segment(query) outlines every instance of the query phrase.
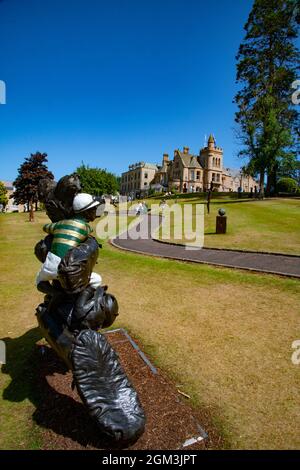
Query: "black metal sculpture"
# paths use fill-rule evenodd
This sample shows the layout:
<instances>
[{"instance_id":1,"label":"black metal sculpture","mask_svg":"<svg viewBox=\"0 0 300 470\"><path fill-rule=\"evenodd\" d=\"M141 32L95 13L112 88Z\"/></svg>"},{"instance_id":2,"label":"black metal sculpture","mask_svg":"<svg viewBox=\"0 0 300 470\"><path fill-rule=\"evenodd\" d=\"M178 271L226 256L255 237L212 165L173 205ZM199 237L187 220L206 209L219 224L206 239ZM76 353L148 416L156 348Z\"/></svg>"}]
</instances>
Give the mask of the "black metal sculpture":
<instances>
[{"instance_id":1,"label":"black metal sculpture","mask_svg":"<svg viewBox=\"0 0 300 470\"><path fill-rule=\"evenodd\" d=\"M96 239L89 235L85 241L67 251L58 265L57 279L38 282L37 288L45 294L44 302L38 306L36 313L39 325L45 337L54 350L64 361L73 374L73 383L89 413L96 421L101 432L117 443L124 446L134 441L143 433L145 425L145 416L136 392L119 363L118 357L104 336L97 330L111 326L118 314L118 304L116 298L107 292L107 286L99 286L95 289L90 283L91 275L98 256L99 246ZM44 203L47 214L53 223L65 219L71 219L74 215L73 200L81 191L79 178L75 174L66 176L56 183L50 180L41 180L39 187L39 199ZM44 264L52 245L53 235L48 235L35 246L35 255Z\"/></svg>"}]
</instances>

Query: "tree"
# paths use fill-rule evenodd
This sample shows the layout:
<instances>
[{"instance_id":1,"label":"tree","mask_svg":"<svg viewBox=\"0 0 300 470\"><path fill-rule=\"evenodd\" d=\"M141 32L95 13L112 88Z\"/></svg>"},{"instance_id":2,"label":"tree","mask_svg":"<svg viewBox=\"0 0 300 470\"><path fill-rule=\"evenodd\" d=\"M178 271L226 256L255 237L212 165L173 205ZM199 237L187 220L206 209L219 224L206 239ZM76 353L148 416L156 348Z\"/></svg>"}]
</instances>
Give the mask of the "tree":
<instances>
[{"instance_id":1,"label":"tree","mask_svg":"<svg viewBox=\"0 0 300 470\"><path fill-rule=\"evenodd\" d=\"M278 190L282 192L289 193L293 193L297 192L298 186L297 181L296 181L292 178L287 177L283 177L279 179L278 184Z\"/></svg>"},{"instance_id":2,"label":"tree","mask_svg":"<svg viewBox=\"0 0 300 470\"><path fill-rule=\"evenodd\" d=\"M34 203L37 203L38 199L38 184L41 179L46 178L54 179L53 173L49 171L46 164L48 162L46 153L37 152L24 159L24 163L18 168L18 175L14 183L15 191L12 196L17 204L27 204L29 209L29 221L34 221L34 213L33 209Z\"/></svg>"},{"instance_id":3,"label":"tree","mask_svg":"<svg viewBox=\"0 0 300 470\"><path fill-rule=\"evenodd\" d=\"M288 177L292 178L297 181L298 185L300 185L300 161L295 158L293 158L289 161L283 161L278 170L278 178L284 177Z\"/></svg>"},{"instance_id":4,"label":"tree","mask_svg":"<svg viewBox=\"0 0 300 470\"><path fill-rule=\"evenodd\" d=\"M5 186L0 180L0 203L4 208L7 205L8 201L7 191Z\"/></svg>"},{"instance_id":5,"label":"tree","mask_svg":"<svg viewBox=\"0 0 300 470\"><path fill-rule=\"evenodd\" d=\"M91 194L96 196L100 196L104 194L115 194L119 189L120 184L117 177L111 173L103 169L97 168L91 168L83 163L76 170L76 172L79 176L81 184L83 191Z\"/></svg>"},{"instance_id":6,"label":"tree","mask_svg":"<svg viewBox=\"0 0 300 470\"><path fill-rule=\"evenodd\" d=\"M264 188L265 174L267 174L267 190L276 186L276 175L280 166L294 158L299 140L297 129L299 128L299 114L292 102L292 85L296 78L300 62L298 49L295 44L298 32L297 0L255 0L253 7L245 27L246 35L239 49L237 57L237 81L242 87L235 96L235 103L239 106L234 120L239 124L241 141L243 145L240 156L249 158L248 171L253 175L259 174L260 180L260 193L264 195Z\"/></svg>"}]
</instances>

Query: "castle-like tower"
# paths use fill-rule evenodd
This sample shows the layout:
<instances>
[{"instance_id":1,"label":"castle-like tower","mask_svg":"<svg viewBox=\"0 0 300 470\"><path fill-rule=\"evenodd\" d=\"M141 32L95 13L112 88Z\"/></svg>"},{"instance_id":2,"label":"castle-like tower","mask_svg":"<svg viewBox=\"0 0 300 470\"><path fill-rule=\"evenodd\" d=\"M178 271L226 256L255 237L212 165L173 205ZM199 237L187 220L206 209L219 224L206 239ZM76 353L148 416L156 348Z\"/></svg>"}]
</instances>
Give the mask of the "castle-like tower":
<instances>
[{"instance_id":1,"label":"castle-like tower","mask_svg":"<svg viewBox=\"0 0 300 470\"><path fill-rule=\"evenodd\" d=\"M212 181L215 188L222 187L223 158L223 149L217 146L214 138L211 133L208 140L208 146L204 148L200 151L199 159L201 164L204 169L203 180L203 189L206 190L210 188Z\"/></svg>"}]
</instances>

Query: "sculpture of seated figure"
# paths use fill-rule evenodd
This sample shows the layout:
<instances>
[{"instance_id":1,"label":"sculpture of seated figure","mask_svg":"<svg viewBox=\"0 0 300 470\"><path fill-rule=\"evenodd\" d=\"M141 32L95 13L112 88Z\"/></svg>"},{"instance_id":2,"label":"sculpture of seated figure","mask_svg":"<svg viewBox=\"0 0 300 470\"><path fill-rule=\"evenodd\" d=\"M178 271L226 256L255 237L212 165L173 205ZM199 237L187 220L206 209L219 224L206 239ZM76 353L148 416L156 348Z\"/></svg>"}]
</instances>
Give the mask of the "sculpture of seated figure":
<instances>
[{"instance_id":1,"label":"sculpture of seated figure","mask_svg":"<svg viewBox=\"0 0 300 470\"><path fill-rule=\"evenodd\" d=\"M107 291L107 286L100 286L101 279L94 283L93 270L98 258L99 245L96 239L88 234L73 246L67 244L66 250L58 246L57 240L61 229L59 225L61 220L75 220L78 213L78 201L88 200L87 195L80 194L80 184L76 175L67 175L56 184L50 180L40 182L40 191L48 215L55 224L46 230L49 234L35 246L35 254L44 266L49 254L56 246L58 258L55 269L49 277L43 275L43 268L38 276L37 289L45 294L44 302L38 306L36 313L39 325L45 337L54 350L64 361L73 374L73 382L88 412L96 422L101 433L123 446L133 442L143 433L145 425L145 415L136 392L122 368L117 355L99 329L111 326L118 314L118 303L115 297ZM92 197L90 206L83 211L90 209L86 223L96 216L97 201Z\"/></svg>"}]
</instances>

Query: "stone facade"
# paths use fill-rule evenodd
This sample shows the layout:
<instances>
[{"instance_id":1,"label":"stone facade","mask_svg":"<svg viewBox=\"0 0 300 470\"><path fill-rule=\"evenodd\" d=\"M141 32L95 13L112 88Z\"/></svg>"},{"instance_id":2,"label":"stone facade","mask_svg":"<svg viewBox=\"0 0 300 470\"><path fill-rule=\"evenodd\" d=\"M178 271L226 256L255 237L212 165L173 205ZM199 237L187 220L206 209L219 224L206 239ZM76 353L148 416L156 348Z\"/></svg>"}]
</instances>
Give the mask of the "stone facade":
<instances>
[{"instance_id":1,"label":"stone facade","mask_svg":"<svg viewBox=\"0 0 300 470\"><path fill-rule=\"evenodd\" d=\"M153 180L158 169L156 165L144 162L140 162L129 166L128 171L123 173L121 177L121 194L133 197L140 196L147 193L150 188L150 184Z\"/></svg>"},{"instance_id":2,"label":"stone facade","mask_svg":"<svg viewBox=\"0 0 300 470\"><path fill-rule=\"evenodd\" d=\"M223 179L223 192L238 192L240 187L243 192L255 192L255 187L258 192L259 188L259 183L253 179L250 175L246 175L240 170L226 168L223 172L222 181Z\"/></svg>"},{"instance_id":3,"label":"stone facade","mask_svg":"<svg viewBox=\"0 0 300 470\"><path fill-rule=\"evenodd\" d=\"M203 148L200 152L199 160L203 169L204 176L203 181L203 190L208 190L211 186L212 183L215 190L222 191L223 189L222 179L223 169L223 152L222 148L216 146L214 137L211 135L209 138L207 147Z\"/></svg>"},{"instance_id":4,"label":"stone facade","mask_svg":"<svg viewBox=\"0 0 300 470\"><path fill-rule=\"evenodd\" d=\"M174 151L174 156L173 161L170 160L168 154L164 154L162 164L158 169L152 182L151 187L156 191L169 191L173 189L181 193L188 192L199 192L206 191L212 187L216 191L223 192L238 191L239 186L246 192L251 192L251 186L253 191L258 184L252 177L243 175L239 170L231 170L223 168L223 148L216 146L214 137L210 134L207 147L201 149L198 156L191 154L188 147L184 147L182 152L178 149Z\"/></svg>"},{"instance_id":5,"label":"stone facade","mask_svg":"<svg viewBox=\"0 0 300 470\"><path fill-rule=\"evenodd\" d=\"M239 186L245 192L255 191L255 185L258 190L258 184L251 176L244 176L240 170L223 169L223 149L217 146L214 137L210 135L207 146L200 150L199 155L192 155L188 147L184 147L182 152L178 149L175 150L173 160L170 159L168 154L164 154L161 166L141 162L130 166L128 171L122 174L121 187L121 194L134 196L146 194L150 188L158 192L175 190L180 193L203 192L213 187L214 191L225 192L238 191Z\"/></svg>"}]
</instances>

